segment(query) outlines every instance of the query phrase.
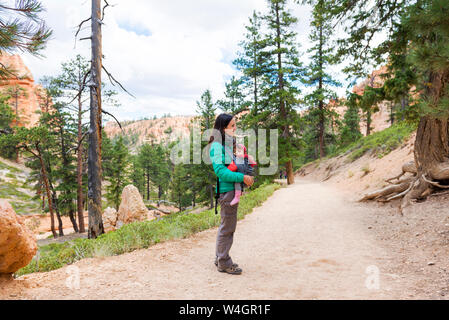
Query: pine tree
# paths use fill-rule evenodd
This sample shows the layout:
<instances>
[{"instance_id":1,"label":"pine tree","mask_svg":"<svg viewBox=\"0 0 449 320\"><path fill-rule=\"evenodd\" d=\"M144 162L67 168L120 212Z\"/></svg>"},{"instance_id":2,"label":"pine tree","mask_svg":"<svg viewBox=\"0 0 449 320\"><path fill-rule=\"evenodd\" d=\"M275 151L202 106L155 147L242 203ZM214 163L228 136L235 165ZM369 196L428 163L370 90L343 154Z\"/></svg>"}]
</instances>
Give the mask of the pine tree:
<instances>
[{"instance_id":1,"label":"pine tree","mask_svg":"<svg viewBox=\"0 0 449 320\"><path fill-rule=\"evenodd\" d=\"M45 126L40 126L32 128L18 127L14 133L10 135L0 135L0 149L5 146L14 145L19 150L26 151L30 153L38 163L39 170L44 184L50 213L51 223L51 230L55 238L58 237L55 227L53 198L49 179L50 175L48 171L48 163L49 159L48 154L44 151L45 146L54 145L53 138ZM60 235L61 233L61 224L60 226Z\"/></svg>"},{"instance_id":2,"label":"pine tree","mask_svg":"<svg viewBox=\"0 0 449 320\"><path fill-rule=\"evenodd\" d=\"M314 6L312 14L313 18L311 22L312 30L309 39L315 45L307 52L311 54L311 62L308 68L306 79L306 84L315 88L313 92L305 97L305 100L309 105L313 114L312 118L316 117L318 130L317 134L319 147L319 155L322 159L326 154L326 133L325 131L330 119L335 116L333 111L329 109L328 105L331 100L336 98L336 94L332 89L341 85L339 82L333 79L331 75L327 72L328 68L334 64L334 49L330 41L333 32L332 25L332 20L329 14L329 7L333 3L326 0L311 0L307 2Z\"/></svg>"},{"instance_id":3,"label":"pine tree","mask_svg":"<svg viewBox=\"0 0 449 320\"><path fill-rule=\"evenodd\" d=\"M12 125L15 119L15 115L12 109L8 103L9 97L0 95L0 136L5 135L9 135L13 133ZM16 150L14 145L6 145L0 150L0 154L4 157L10 159L14 158L16 154Z\"/></svg>"},{"instance_id":4,"label":"pine tree","mask_svg":"<svg viewBox=\"0 0 449 320\"><path fill-rule=\"evenodd\" d=\"M199 102L198 100L197 103L197 107L196 112L201 115L201 124L202 128L213 128L213 127L215 120L215 112L217 108L215 107L210 90L206 90L202 95Z\"/></svg>"},{"instance_id":5,"label":"pine tree","mask_svg":"<svg viewBox=\"0 0 449 320\"><path fill-rule=\"evenodd\" d=\"M7 87L6 94L10 96L14 106L15 114L16 121L20 121L19 108L19 99L22 98L26 98L27 94L25 89L19 85L15 84L16 85L9 86Z\"/></svg>"},{"instance_id":6,"label":"pine tree","mask_svg":"<svg viewBox=\"0 0 449 320\"><path fill-rule=\"evenodd\" d=\"M35 55L39 55L39 52L44 49L46 44L52 33L40 16L44 9L40 1L34 0L26 0L22 1L15 1L15 5L11 5L11 1L0 1L0 52L6 52L13 53L17 51L26 52ZM10 77L11 75L16 76L14 71L7 68L8 67L0 64L0 78Z\"/></svg>"},{"instance_id":7,"label":"pine tree","mask_svg":"<svg viewBox=\"0 0 449 320\"><path fill-rule=\"evenodd\" d=\"M169 150L161 144L144 144L139 149L136 161L136 165L140 168L139 171L143 176L138 180L143 182L143 194L146 195L147 200L150 200L151 188L152 185L156 186L158 195L159 202L161 199L168 190L168 188L170 177Z\"/></svg>"},{"instance_id":8,"label":"pine tree","mask_svg":"<svg viewBox=\"0 0 449 320\"><path fill-rule=\"evenodd\" d=\"M241 49L238 53L238 57L233 63L243 75L240 80L243 84L245 88L249 93L247 99L250 103L250 114L242 119L243 126L251 127L251 124L257 124L257 119L255 119L259 113L259 105L263 82L262 78L264 74L266 65L266 54L265 50L268 44L261 31L262 21L260 13L254 11L252 16L249 19L249 24L245 26L246 31L245 38L239 45Z\"/></svg>"},{"instance_id":9,"label":"pine tree","mask_svg":"<svg viewBox=\"0 0 449 320\"><path fill-rule=\"evenodd\" d=\"M209 195L210 208L214 207L214 184L217 182L211 166L205 164L202 160L201 164L196 164L188 166L191 172L191 178L196 182L194 191L195 193L199 192L201 194L204 189L206 189L205 194ZM213 129L216 117L215 113L216 109L213 104L209 89L201 96L201 102L196 103L198 104L197 112L198 116L193 120L199 122L200 126L200 130L202 135L208 130ZM201 141L201 150L207 150L208 141ZM193 141L193 135L189 138ZM191 150L191 154L193 154L193 148ZM191 143L192 148L194 143Z\"/></svg>"},{"instance_id":10,"label":"pine tree","mask_svg":"<svg viewBox=\"0 0 449 320\"><path fill-rule=\"evenodd\" d=\"M379 107L378 104L385 99L384 96L383 88L375 88L372 86L367 86L364 91L362 96L360 98L360 103L359 101L360 108L363 112L366 123L366 136L369 136L371 134L372 126L371 128L373 114L379 111Z\"/></svg>"},{"instance_id":11,"label":"pine tree","mask_svg":"<svg viewBox=\"0 0 449 320\"><path fill-rule=\"evenodd\" d=\"M296 141L295 130L299 121L299 115L295 108L299 102L298 97L300 92L297 86L298 81L302 80L303 74L303 70L302 65L299 60L299 55L297 50L296 35L293 28L297 22L297 18L293 17L287 7L287 0L268 0L269 13L262 18L265 23L268 30L265 41L267 42L267 48L264 53L267 59L266 68L264 74L264 81L266 85L263 90L262 113L261 121L263 121L265 126L272 129L276 128L280 131L279 148L280 157L279 164L285 164L288 184L294 183L293 164L293 159L300 155Z\"/></svg>"},{"instance_id":12,"label":"pine tree","mask_svg":"<svg viewBox=\"0 0 449 320\"><path fill-rule=\"evenodd\" d=\"M171 184L171 200L176 203L180 211L181 211L192 203L192 194L190 191L190 175L189 170L187 166L183 164L175 165L172 179Z\"/></svg>"},{"instance_id":13,"label":"pine tree","mask_svg":"<svg viewBox=\"0 0 449 320\"><path fill-rule=\"evenodd\" d=\"M85 232L84 217L84 203L85 199L83 189L83 167L84 147L82 141L86 135L85 128L83 128L82 119L86 111L83 107L84 103L88 100L89 89L86 85L88 73L90 72L90 65L88 61L79 54L75 58L61 65L61 74L54 80L58 82L58 84L61 91L62 89L64 98L67 102L71 111L75 111L77 116L77 139L78 147L76 151L77 155L77 211L80 234Z\"/></svg>"},{"instance_id":14,"label":"pine tree","mask_svg":"<svg viewBox=\"0 0 449 320\"><path fill-rule=\"evenodd\" d=\"M76 147L76 122L69 112L64 111L66 105L56 102L52 107L51 113L43 113L40 120L40 125L45 126L53 137L54 145L47 144L45 150L49 158L47 162L53 199L53 204L59 221L59 215L68 215L70 219L75 232L79 232L78 224L75 216L76 191L76 178L74 150Z\"/></svg>"},{"instance_id":15,"label":"pine tree","mask_svg":"<svg viewBox=\"0 0 449 320\"><path fill-rule=\"evenodd\" d=\"M228 83L225 84L226 89L225 93L225 99L219 100L217 101L217 105L225 112L235 115L237 115L244 111L248 110L248 104L245 100L245 95L243 91L243 81L233 76Z\"/></svg>"},{"instance_id":16,"label":"pine tree","mask_svg":"<svg viewBox=\"0 0 449 320\"><path fill-rule=\"evenodd\" d=\"M139 191L141 195L145 195L145 178L143 169L139 163L139 159L137 155L130 155L130 165L131 163L130 178L131 182Z\"/></svg>"},{"instance_id":17,"label":"pine tree","mask_svg":"<svg viewBox=\"0 0 449 320\"><path fill-rule=\"evenodd\" d=\"M140 168L142 168L143 173L144 177L144 181L146 189L146 200L150 200L151 177L152 171L153 173L152 167L153 155L154 157L153 149L151 145L149 144L143 144L140 148L138 152L138 161ZM144 193L144 198L145 196L145 191Z\"/></svg>"},{"instance_id":18,"label":"pine tree","mask_svg":"<svg viewBox=\"0 0 449 320\"><path fill-rule=\"evenodd\" d=\"M353 142L356 141L362 137L360 130L360 122L358 101L357 101L360 96L354 93L348 93L348 98L345 102L347 109L344 115L342 126L340 129L339 147L343 147L348 145Z\"/></svg>"},{"instance_id":19,"label":"pine tree","mask_svg":"<svg viewBox=\"0 0 449 320\"><path fill-rule=\"evenodd\" d=\"M129 150L125 144L122 135L112 144L112 148L106 149L104 155L107 160L103 161L104 175L105 179L110 183L106 188L106 197L109 202L112 203L116 210L118 210L120 205L122 190L123 192L124 187L130 183L129 178ZM110 150L110 154L106 153Z\"/></svg>"}]
</instances>

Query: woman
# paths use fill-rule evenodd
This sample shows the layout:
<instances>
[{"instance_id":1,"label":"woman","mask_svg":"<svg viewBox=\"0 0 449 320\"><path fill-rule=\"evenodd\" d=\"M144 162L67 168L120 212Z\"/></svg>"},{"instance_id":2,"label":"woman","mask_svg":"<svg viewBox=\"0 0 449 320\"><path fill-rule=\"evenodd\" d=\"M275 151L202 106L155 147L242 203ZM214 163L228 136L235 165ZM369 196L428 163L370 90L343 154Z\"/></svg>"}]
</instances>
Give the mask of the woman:
<instances>
[{"instance_id":1,"label":"woman","mask_svg":"<svg viewBox=\"0 0 449 320\"><path fill-rule=\"evenodd\" d=\"M218 201L221 207L220 213L221 217L221 221L218 231L216 246L216 257L215 264L219 272L223 272L235 275L242 274L242 269L238 265L233 262L229 254L233 241L233 237L237 223L237 218L238 204L231 206L230 203L233 199L235 194L234 185L239 182L243 182L249 187L253 185L254 181L254 177L237 172L233 172L226 167L233 161L233 156L235 153L235 140L236 122L233 116L228 114L222 114L217 117L214 127L214 132L209 141L210 149L210 157L214 171L218 178L219 190L215 190L219 195Z\"/></svg>"}]
</instances>

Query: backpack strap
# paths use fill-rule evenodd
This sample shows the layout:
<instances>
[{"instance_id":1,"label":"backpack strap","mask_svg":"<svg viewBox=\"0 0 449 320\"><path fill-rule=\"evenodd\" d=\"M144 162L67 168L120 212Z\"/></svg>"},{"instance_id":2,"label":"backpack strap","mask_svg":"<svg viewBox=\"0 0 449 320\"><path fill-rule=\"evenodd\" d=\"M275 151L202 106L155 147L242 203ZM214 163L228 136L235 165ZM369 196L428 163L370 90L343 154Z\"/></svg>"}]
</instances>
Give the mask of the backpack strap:
<instances>
[{"instance_id":1,"label":"backpack strap","mask_svg":"<svg viewBox=\"0 0 449 320\"><path fill-rule=\"evenodd\" d=\"M217 190L215 196L215 213L217 216L218 212L217 210L219 195L220 197L219 188L219 179L217 176Z\"/></svg>"}]
</instances>

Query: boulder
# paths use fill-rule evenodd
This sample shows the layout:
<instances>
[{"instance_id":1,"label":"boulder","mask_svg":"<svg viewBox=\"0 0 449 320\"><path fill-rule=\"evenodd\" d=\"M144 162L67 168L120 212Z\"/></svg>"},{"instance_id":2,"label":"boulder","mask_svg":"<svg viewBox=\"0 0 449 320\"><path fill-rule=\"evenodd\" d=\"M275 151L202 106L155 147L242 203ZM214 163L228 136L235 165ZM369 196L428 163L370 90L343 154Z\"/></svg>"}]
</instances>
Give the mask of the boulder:
<instances>
[{"instance_id":1,"label":"boulder","mask_svg":"<svg viewBox=\"0 0 449 320\"><path fill-rule=\"evenodd\" d=\"M145 205L143 200L137 188L133 185L129 185L124 188L122 194L122 198L118 213L118 218L116 219L122 223L119 225L126 224L138 221L143 221L147 220L148 215L148 211L149 211Z\"/></svg>"},{"instance_id":2,"label":"boulder","mask_svg":"<svg viewBox=\"0 0 449 320\"><path fill-rule=\"evenodd\" d=\"M17 215L10 204L5 200L0 199L0 274L11 274L28 265L37 252L37 245L35 237L26 225L24 219Z\"/></svg>"},{"instance_id":3,"label":"boulder","mask_svg":"<svg viewBox=\"0 0 449 320\"><path fill-rule=\"evenodd\" d=\"M116 229L117 219L117 213L116 209L108 207L103 213L102 217L104 229L105 233L113 231Z\"/></svg>"}]
</instances>

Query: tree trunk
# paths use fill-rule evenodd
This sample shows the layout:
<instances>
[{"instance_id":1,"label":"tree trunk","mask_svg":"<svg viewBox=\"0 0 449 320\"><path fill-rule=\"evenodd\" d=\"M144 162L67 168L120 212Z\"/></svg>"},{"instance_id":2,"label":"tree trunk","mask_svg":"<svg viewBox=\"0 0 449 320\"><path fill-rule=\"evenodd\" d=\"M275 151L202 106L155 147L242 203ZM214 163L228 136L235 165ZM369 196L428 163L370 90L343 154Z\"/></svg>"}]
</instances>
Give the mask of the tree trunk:
<instances>
[{"instance_id":1,"label":"tree trunk","mask_svg":"<svg viewBox=\"0 0 449 320\"><path fill-rule=\"evenodd\" d=\"M280 21L279 12L279 6L276 2L276 15L277 37L277 47L278 51L277 55L278 59L278 73L279 89L282 93L284 90L284 79L282 69L281 41ZM294 176L293 171L292 160L288 160L286 164L287 178L287 182L289 185L294 183ZM287 120L287 114L286 110L285 101L281 93L280 102L280 115L284 122ZM281 127L282 135L287 141L289 137L288 125L284 124ZM286 156L289 159L289 155L287 151Z\"/></svg>"},{"instance_id":2,"label":"tree trunk","mask_svg":"<svg viewBox=\"0 0 449 320\"><path fill-rule=\"evenodd\" d=\"M149 202L150 198L150 176L148 171L146 175L147 179L147 199Z\"/></svg>"},{"instance_id":3,"label":"tree trunk","mask_svg":"<svg viewBox=\"0 0 449 320\"><path fill-rule=\"evenodd\" d=\"M369 136L371 132L371 111L369 108L367 111L367 121L366 136Z\"/></svg>"},{"instance_id":4,"label":"tree trunk","mask_svg":"<svg viewBox=\"0 0 449 320\"><path fill-rule=\"evenodd\" d=\"M84 206L83 183L83 157L84 149L82 143L82 104L81 91L80 89L78 100L78 107L79 105L78 114L78 146L79 146L77 154L77 209L79 228L79 233L85 233L84 214Z\"/></svg>"},{"instance_id":5,"label":"tree trunk","mask_svg":"<svg viewBox=\"0 0 449 320\"><path fill-rule=\"evenodd\" d=\"M75 232L75 233L79 233L79 230L76 219L74 215L74 210L72 209L70 209L69 213L69 217L70 219Z\"/></svg>"},{"instance_id":6,"label":"tree trunk","mask_svg":"<svg viewBox=\"0 0 449 320\"><path fill-rule=\"evenodd\" d=\"M58 229L59 235L60 237L64 236L63 227L63 223L59 210L58 200L56 194L57 193L53 190L51 186L50 185L50 189L52 190L52 201L54 209L58 222Z\"/></svg>"},{"instance_id":7,"label":"tree trunk","mask_svg":"<svg viewBox=\"0 0 449 320\"><path fill-rule=\"evenodd\" d=\"M437 119L429 116L421 117L417 132L414 152L415 162L419 175L426 174L430 179L437 180L445 180L449 179L449 133L448 118L441 119Z\"/></svg>"},{"instance_id":8,"label":"tree trunk","mask_svg":"<svg viewBox=\"0 0 449 320\"><path fill-rule=\"evenodd\" d=\"M419 176L423 174L434 180L449 180L449 129L447 116L439 119L429 116L425 116L421 118L418 127L414 150L415 162ZM431 72L429 75L429 82L431 85L427 86L424 98L431 103L435 104L439 103L446 90L445 86L449 81L449 71L441 73Z\"/></svg>"},{"instance_id":9,"label":"tree trunk","mask_svg":"<svg viewBox=\"0 0 449 320\"><path fill-rule=\"evenodd\" d=\"M90 87L90 126L88 172L88 206L89 222L88 239L94 239L104 233L104 229L102 219L102 193L101 186L102 182L101 153L101 143L102 139L101 135L102 117L101 84L102 62L101 6L101 0L92 0L92 15L91 19L92 31L91 35L92 39L92 50L91 73L92 83Z\"/></svg>"},{"instance_id":10,"label":"tree trunk","mask_svg":"<svg viewBox=\"0 0 449 320\"><path fill-rule=\"evenodd\" d=\"M430 115L421 116L417 131L414 149L414 164L416 173L410 186L406 191L397 195L390 196L386 201L403 196L401 207L401 214L405 208L411 204L411 200L416 200L425 198L430 194L434 188L442 188L447 189L449 180L449 120L447 116L437 118ZM422 99L428 103L431 108L439 103L443 97L446 90L445 86L449 81L449 71L439 73L430 71L428 84L423 93ZM403 173L407 171L403 168ZM395 179L403 175L393 178ZM400 180L397 185L401 183Z\"/></svg>"},{"instance_id":11,"label":"tree trunk","mask_svg":"<svg viewBox=\"0 0 449 320\"><path fill-rule=\"evenodd\" d=\"M408 105L408 98L409 97L405 96L401 99L401 111L402 116L401 118L403 122L405 119L405 110Z\"/></svg>"},{"instance_id":12,"label":"tree trunk","mask_svg":"<svg viewBox=\"0 0 449 320\"><path fill-rule=\"evenodd\" d=\"M57 238L58 236L55 229L55 224L53 206L48 179L48 177L43 159L38 146L36 146L36 147L38 154L37 153L40 162L41 168L42 177L44 184L47 196L48 202L51 221L51 230L54 238Z\"/></svg>"},{"instance_id":13,"label":"tree trunk","mask_svg":"<svg viewBox=\"0 0 449 320\"><path fill-rule=\"evenodd\" d=\"M325 158L325 143L324 139L325 131L325 124L324 107L324 103L323 99L319 99L319 128L320 158ZM323 32L323 28L321 23L319 30L320 30L319 59L320 72L319 79L319 91L320 95L322 94L323 84L323 75L322 77L323 69Z\"/></svg>"}]
</instances>

